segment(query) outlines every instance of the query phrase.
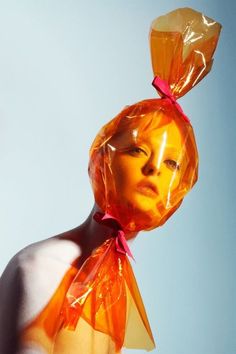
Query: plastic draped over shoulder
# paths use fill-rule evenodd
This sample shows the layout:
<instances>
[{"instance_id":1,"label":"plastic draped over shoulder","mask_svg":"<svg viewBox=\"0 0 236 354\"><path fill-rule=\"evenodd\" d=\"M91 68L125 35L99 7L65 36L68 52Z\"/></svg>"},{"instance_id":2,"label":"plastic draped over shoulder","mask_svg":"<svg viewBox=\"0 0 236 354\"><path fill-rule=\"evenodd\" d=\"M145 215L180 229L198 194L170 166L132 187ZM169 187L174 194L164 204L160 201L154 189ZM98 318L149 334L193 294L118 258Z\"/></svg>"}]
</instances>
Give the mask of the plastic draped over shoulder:
<instances>
[{"instance_id":1,"label":"plastic draped over shoulder","mask_svg":"<svg viewBox=\"0 0 236 354\"><path fill-rule=\"evenodd\" d=\"M114 352L120 353L121 347L151 350L155 348L155 344L140 293L130 264L128 258L125 254L117 253L114 238L110 238L89 257L76 276L67 292L67 296L63 305L61 313L62 320L61 327L65 330L79 330L85 321L93 329L108 336L114 344Z\"/></svg>"},{"instance_id":2,"label":"plastic draped over shoulder","mask_svg":"<svg viewBox=\"0 0 236 354\"><path fill-rule=\"evenodd\" d=\"M188 8L176 10L153 21L151 28L150 37L151 54L154 74L162 82L169 87L170 95L157 88L161 98L145 100L127 107L101 129L93 142L90 152L89 173L96 202L101 209L117 218L125 230L130 231L148 230L161 225L171 216L180 205L185 195L193 186L197 180L198 174L198 154L193 129L176 100L192 88L210 71L213 61L212 57L217 44L221 25L200 13Z\"/></svg>"},{"instance_id":3,"label":"plastic draped over shoulder","mask_svg":"<svg viewBox=\"0 0 236 354\"><path fill-rule=\"evenodd\" d=\"M142 300L127 254L132 255L126 242L123 238L121 226L113 217L96 212L94 219L108 228L111 236L101 245L83 262L82 266L78 268L79 259L75 259L65 273L58 287L46 305L22 331L20 335L20 347L35 350L37 349L46 354L60 354L77 353L94 354L121 353L121 347L151 350L155 347L153 336Z\"/></svg>"}]
</instances>

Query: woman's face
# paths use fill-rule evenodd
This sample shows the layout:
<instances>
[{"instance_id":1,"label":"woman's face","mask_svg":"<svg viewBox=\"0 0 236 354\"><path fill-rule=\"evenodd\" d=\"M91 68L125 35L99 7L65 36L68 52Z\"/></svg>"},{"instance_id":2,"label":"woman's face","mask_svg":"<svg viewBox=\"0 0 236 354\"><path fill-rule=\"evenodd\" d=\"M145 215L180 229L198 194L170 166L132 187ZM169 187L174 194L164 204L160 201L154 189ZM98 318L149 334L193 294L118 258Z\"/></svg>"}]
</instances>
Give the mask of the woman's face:
<instances>
[{"instance_id":1,"label":"woman's face","mask_svg":"<svg viewBox=\"0 0 236 354\"><path fill-rule=\"evenodd\" d=\"M118 204L131 208L140 212L150 212L155 215L161 214L161 209L167 209L171 207L171 203L170 198L172 193L177 187L186 168L185 153L181 135L176 123L173 120L171 123L156 129L143 132L139 134L138 130L128 131L112 138L108 145L110 169L113 177L113 188L115 188L116 198L118 198Z\"/></svg>"},{"instance_id":2,"label":"woman's face","mask_svg":"<svg viewBox=\"0 0 236 354\"><path fill-rule=\"evenodd\" d=\"M131 231L149 230L164 224L168 219L179 207L184 197L197 181L198 163L198 154L192 127L183 120L180 114L175 111L172 104L168 105L165 100L146 100L132 106L129 110L125 110L103 127L95 139L91 148L90 154L89 173L96 202L100 209L112 215L118 219L124 230Z\"/></svg>"}]
</instances>

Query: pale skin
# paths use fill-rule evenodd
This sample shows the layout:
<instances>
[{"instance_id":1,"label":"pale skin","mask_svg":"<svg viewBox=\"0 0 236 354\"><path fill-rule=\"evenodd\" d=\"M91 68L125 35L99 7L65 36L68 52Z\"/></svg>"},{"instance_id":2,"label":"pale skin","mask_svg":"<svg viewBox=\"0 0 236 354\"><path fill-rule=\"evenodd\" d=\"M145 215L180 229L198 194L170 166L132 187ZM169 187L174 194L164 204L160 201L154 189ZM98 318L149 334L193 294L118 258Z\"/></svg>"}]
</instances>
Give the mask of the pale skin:
<instances>
[{"instance_id":1,"label":"pale skin","mask_svg":"<svg viewBox=\"0 0 236 354\"><path fill-rule=\"evenodd\" d=\"M26 325L30 323L45 306L53 295L65 273L73 262L78 258L78 269L85 259L110 236L110 229L96 222L93 218L95 211L101 211L96 204L85 222L79 226L69 231L30 246L18 253L9 264L0 280L0 354L38 354L47 353L42 349L44 345L39 343L32 352L26 345L17 349L15 345L18 334ZM124 203L131 204L144 212L154 208L158 200L166 201L170 192L178 185L183 163L181 159L182 153L182 142L180 133L174 122L167 126L144 134L137 144L133 144L133 140L124 134L121 139L110 141L116 149L112 156L112 170L119 196ZM130 240L138 234L134 232L125 236Z\"/></svg>"}]
</instances>

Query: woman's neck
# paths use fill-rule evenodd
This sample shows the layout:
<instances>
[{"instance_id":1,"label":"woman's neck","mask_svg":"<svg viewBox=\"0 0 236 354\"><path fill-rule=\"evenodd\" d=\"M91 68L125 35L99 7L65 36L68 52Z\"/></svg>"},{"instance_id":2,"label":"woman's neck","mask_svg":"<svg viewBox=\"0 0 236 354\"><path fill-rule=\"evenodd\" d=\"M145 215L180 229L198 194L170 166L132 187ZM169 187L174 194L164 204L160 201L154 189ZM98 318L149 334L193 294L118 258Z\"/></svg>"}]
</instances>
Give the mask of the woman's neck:
<instances>
[{"instance_id":1,"label":"woman's neck","mask_svg":"<svg viewBox=\"0 0 236 354\"><path fill-rule=\"evenodd\" d=\"M100 208L95 204L91 212L86 220L78 227L66 233L65 238L69 239L68 238L79 245L81 249L81 256L83 260L87 258L94 250L104 243L107 239L111 238L112 229L110 227L102 225L102 224L94 220L93 216L97 212L102 212ZM130 232L125 234L127 240L133 239L137 234L137 232Z\"/></svg>"}]
</instances>

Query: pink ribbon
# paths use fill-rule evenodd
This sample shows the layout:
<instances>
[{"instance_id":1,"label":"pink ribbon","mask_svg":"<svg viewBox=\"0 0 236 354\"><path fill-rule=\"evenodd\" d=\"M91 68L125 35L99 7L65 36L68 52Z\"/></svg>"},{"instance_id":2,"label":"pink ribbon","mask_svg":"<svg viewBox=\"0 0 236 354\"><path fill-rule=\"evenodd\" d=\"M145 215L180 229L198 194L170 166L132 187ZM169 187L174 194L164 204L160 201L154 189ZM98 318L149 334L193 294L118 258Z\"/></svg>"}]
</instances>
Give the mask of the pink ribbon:
<instances>
[{"instance_id":1,"label":"pink ribbon","mask_svg":"<svg viewBox=\"0 0 236 354\"><path fill-rule=\"evenodd\" d=\"M102 224L111 228L115 233L115 239L116 251L122 254L126 254L134 260L134 258L129 247L125 237L125 234L121 226L116 218L112 216L107 213L103 214L105 213L96 212L93 216L94 220L100 224Z\"/></svg>"},{"instance_id":2,"label":"pink ribbon","mask_svg":"<svg viewBox=\"0 0 236 354\"><path fill-rule=\"evenodd\" d=\"M190 122L189 118L185 115L181 107L177 102L176 98L175 97L172 93L169 85L167 81L164 80L157 76L156 76L153 81L152 84L156 89L160 95L161 96L166 99L170 101L171 103L175 105L177 109L181 114L184 120L188 123L190 123Z\"/></svg>"}]
</instances>

